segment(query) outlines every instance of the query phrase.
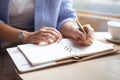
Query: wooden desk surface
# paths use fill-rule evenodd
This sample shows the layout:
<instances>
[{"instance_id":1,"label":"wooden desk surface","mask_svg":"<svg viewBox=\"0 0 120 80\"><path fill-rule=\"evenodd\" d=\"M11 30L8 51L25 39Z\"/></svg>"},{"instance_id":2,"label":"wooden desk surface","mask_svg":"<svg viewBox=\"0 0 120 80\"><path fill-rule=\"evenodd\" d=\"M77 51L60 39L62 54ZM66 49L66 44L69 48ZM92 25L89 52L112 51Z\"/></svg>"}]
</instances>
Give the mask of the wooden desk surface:
<instances>
[{"instance_id":1,"label":"wooden desk surface","mask_svg":"<svg viewBox=\"0 0 120 80\"><path fill-rule=\"evenodd\" d=\"M33 72L23 74L19 74L22 79L25 80L39 80L37 79L42 80L120 80L120 54L118 53L117 55L117 53L114 55L110 55L96 59L83 62L76 63L62 66L46 69Z\"/></svg>"},{"instance_id":2,"label":"wooden desk surface","mask_svg":"<svg viewBox=\"0 0 120 80\"><path fill-rule=\"evenodd\" d=\"M109 55L108 55L97 58L90 60L82 62L67 64L68 65L63 65L55 67L53 67L45 69L32 72L21 74L18 75L24 80L120 80L120 52L117 52ZM96 33L95 36L97 36L98 39L98 35L101 36L104 34L102 33ZM99 37L99 40L105 41L102 39L104 39L103 37ZM119 49L119 46L118 47Z\"/></svg>"}]
</instances>

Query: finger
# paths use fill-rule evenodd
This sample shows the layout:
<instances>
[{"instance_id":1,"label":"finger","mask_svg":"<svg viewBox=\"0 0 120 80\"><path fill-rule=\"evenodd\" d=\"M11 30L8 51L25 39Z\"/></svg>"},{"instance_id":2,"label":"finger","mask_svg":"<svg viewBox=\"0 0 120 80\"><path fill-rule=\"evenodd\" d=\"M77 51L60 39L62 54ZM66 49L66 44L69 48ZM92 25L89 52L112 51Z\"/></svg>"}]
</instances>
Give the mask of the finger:
<instances>
[{"instance_id":1,"label":"finger","mask_svg":"<svg viewBox=\"0 0 120 80\"><path fill-rule=\"evenodd\" d=\"M59 34L60 34L60 32L54 28L50 27L44 27L44 29L48 30L52 30Z\"/></svg>"},{"instance_id":2,"label":"finger","mask_svg":"<svg viewBox=\"0 0 120 80\"><path fill-rule=\"evenodd\" d=\"M47 37L44 37L36 35L37 36L32 36L30 40L31 43L40 44L38 43L45 42L49 44L51 42L47 39L45 38Z\"/></svg>"},{"instance_id":3,"label":"finger","mask_svg":"<svg viewBox=\"0 0 120 80\"><path fill-rule=\"evenodd\" d=\"M84 25L84 30L85 30L87 34L86 33L87 39L92 45L93 41L94 34L94 30L89 24L85 24L87 25Z\"/></svg>"},{"instance_id":4,"label":"finger","mask_svg":"<svg viewBox=\"0 0 120 80\"><path fill-rule=\"evenodd\" d=\"M94 30L89 24L85 24L87 25L84 25L84 29L87 33L88 38L89 37L93 37L93 34Z\"/></svg>"},{"instance_id":5,"label":"finger","mask_svg":"<svg viewBox=\"0 0 120 80\"><path fill-rule=\"evenodd\" d=\"M41 29L40 29L38 33L38 34L42 34L45 33L50 34L56 37L56 40L60 39L61 41L62 37L61 33L53 28L45 27Z\"/></svg>"},{"instance_id":6,"label":"finger","mask_svg":"<svg viewBox=\"0 0 120 80\"><path fill-rule=\"evenodd\" d=\"M44 33L39 36L44 37L47 39L49 39L51 43L57 40L55 36L49 33Z\"/></svg>"},{"instance_id":7,"label":"finger","mask_svg":"<svg viewBox=\"0 0 120 80\"><path fill-rule=\"evenodd\" d=\"M62 39L60 35L57 33L53 31L49 31L49 30L45 33L49 34L49 37L51 34L51 37L54 36L56 41L59 40L61 40Z\"/></svg>"},{"instance_id":8,"label":"finger","mask_svg":"<svg viewBox=\"0 0 120 80\"><path fill-rule=\"evenodd\" d=\"M55 32L56 36L57 38L57 36L61 39L62 39L62 35L59 31L54 28L48 27L46 27L44 28L53 32Z\"/></svg>"},{"instance_id":9,"label":"finger","mask_svg":"<svg viewBox=\"0 0 120 80\"><path fill-rule=\"evenodd\" d=\"M86 46L92 45L91 44L88 40L84 41L82 40L78 40L80 41L77 41L79 45Z\"/></svg>"},{"instance_id":10,"label":"finger","mask_svg":"<svg viewBox=\"0 0 120 80\"><path fill-rule=\"evenodd\" d=\"M86 35L77 28L74 30L74 33L76 34L73 34L75 39L79 39L84 40L86 39Z\"/></svg>"}]
</instances>

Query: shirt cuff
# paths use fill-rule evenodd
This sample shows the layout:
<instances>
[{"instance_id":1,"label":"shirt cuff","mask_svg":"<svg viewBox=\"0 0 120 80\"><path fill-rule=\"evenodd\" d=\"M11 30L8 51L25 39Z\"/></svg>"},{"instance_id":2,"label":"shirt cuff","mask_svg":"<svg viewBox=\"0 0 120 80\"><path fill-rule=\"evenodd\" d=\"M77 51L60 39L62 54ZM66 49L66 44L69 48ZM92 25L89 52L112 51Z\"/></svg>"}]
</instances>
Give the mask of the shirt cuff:
<instances>
[{"instance_id":1,"label":"shirt cuff","mask_svg":"<svg viewBox=\"0 0 120 80\"><path fill-rule=\"evenodd\" d=\"M68 18L64 20L60 23L59 22L58 28L59 32L62 26L65 22L70 22L75 20L72 18Z\"/></svg>"}]
</instances>

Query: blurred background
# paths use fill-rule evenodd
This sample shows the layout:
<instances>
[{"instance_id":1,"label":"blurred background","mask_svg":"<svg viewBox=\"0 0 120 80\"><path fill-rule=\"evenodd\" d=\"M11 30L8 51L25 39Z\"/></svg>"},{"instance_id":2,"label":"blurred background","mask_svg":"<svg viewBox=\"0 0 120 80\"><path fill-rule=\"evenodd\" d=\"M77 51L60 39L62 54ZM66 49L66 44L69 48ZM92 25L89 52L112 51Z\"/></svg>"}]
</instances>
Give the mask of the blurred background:
<instances>
[{"instance_id":1,"label":"blurred background","mask_svg":"<svg viewBox=\"0 0 120 80\"><path fill-rule=\"evenodd\" d=\"M120 0L73 0L74 4L74 8L76 9L79 19L79 20L81 23L82 24L87 24L87 23L91 24L91 25L95 30L96 31L107 31L107 21L112 20L120 20Z\"/></svg>"}]
</instances>

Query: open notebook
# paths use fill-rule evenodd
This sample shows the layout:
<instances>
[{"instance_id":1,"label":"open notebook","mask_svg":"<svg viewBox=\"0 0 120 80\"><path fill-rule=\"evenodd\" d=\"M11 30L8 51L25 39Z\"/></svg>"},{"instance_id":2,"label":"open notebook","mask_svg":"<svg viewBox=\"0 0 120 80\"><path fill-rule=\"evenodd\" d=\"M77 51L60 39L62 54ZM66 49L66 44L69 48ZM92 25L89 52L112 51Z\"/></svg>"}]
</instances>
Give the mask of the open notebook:
<instances>
[{"instance_id":1,"label":"open notebook","mask_svg":"<svg viewBox=\"0 0 120 80\"><path fill-rule=\"evenodd\" d=\"M21 73L35 70L45 68L51 66L57 65L69 62L70 61L67 61L63 59L67 59L69 60L69 57L74 63L73 59L77 57L75 56L81 57L79 58L81 61L95 57L97 57L103 55L108 54L114 51L114 49L113 45L111 45L95 40L94 41L92 45L90 46L81 46L77 44L74 40L65 38L63 39L61 40L63 41L53 43L49 45L43 46L32 44L27 44L19 45L16 47L7 48L7 51L11 58L15 64L17 68L17 70ZM58 60L62 60L64 62L62 62Z\"/></svg>"},{"instance_id":2,"label":"open notebook","mask_svg":"<svg viewBox=\"0 0 120 80\"><path fill-rule=\"evenodd\" d=\"M51 62L61 60L78 56L79 57L83 57L92 55L101 54L103 54L99 52L103 52L113 50L113 46L109 45L99 41L95 40L94 41L92 45L90 46L81 46L77 44L74 40L65 38L63 39L61 40L63 41L53 43L48 45L42 46L41 45L29 44L18 45L17 47L22 53L26 58L31 65L31 66L35 66Z\"/></svg>"}]
</instances>

